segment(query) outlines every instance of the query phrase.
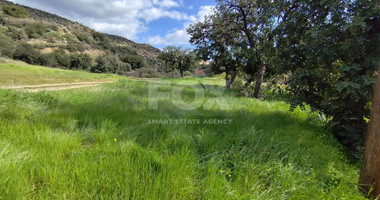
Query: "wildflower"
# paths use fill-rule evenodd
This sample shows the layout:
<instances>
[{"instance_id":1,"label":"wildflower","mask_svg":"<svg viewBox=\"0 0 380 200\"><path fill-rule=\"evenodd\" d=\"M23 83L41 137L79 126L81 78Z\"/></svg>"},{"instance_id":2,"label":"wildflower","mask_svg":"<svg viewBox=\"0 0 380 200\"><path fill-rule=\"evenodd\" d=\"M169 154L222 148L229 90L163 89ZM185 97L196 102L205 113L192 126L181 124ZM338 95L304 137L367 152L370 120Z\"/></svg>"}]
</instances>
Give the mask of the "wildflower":
<instances>
[{"instance_id":1,"label":"wildflower","mask_svg":"<svg viewBox=\"0 0 380 200\"><path fill-rule=\"evenodd\" d=\"M117 142L117 139L115 138L114 137L114 141Z\"/></svg>"},{"instance_id":2,"label":"wildflower","mask_svg":"<svg viewBox=\"0 0 380 200\"><path fill-rule=\"evenodd\" d=\"M220 173L223 174L223 170L221 169L220 168Z\"/></svg>"}]
</instances>

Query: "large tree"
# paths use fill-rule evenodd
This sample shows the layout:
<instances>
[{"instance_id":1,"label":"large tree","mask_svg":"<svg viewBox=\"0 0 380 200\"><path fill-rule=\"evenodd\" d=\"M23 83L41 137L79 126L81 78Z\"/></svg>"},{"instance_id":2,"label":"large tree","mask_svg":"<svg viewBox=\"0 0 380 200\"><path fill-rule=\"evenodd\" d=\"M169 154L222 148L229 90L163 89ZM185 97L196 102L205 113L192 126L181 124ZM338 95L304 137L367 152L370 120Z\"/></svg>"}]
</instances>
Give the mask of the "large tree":
<instances>
[{"instance_id":1,"label":"large tree","mask_svg":"<svg viewBox=\"0 0 380 200\"><path fill-rule=\"evenodd\" d=\"M372 102L372 107L369 125L367 134L365 150L363 158L362 167L359 184L361 189L363 190L363 193L368 194L373 197L376 197L380 195L380 76L378 75L375 90L374 98ZM380 65L379 68L378 73L379 75L380 71ZM373 187L373 190L370 188Z\"/></svg>"},{"instance_id":2,"label":"large tree","mask_svg":"<svg viewBox=\"0 0 380 200\"><path fill-rule=\"evenodd\" d=\"M239 0L218 0L215 13L204 21L191 27L188 31L191 36L191 43L195 44L201 53L209 55L215 60L219 57L229 58L226 54L231 56L235 62L231 66L231 62L225 62L228 67L225 67L226 77L226 86L228 85L228 81L233 79L236 76L237 66L252 78L247 80L248 84L255 78L256 82L255 84L254 97L258 98L260 91L264 76L269 63L269 59L273 57L275 44L274 39L274 28L277 24L275 22L278 13L275 6L277 4L273 1ZM227 76L233 72L231 77Z\"/></svg>"},{"instance_id":3,"label":"large tree","mask_svg":"<svg viewBox=\"0 0 380 200\"><path fill-rule=\"evenodd\" d=\"M369 116L369 103L373 93L374 79L380 52L379 34L380 30L379 6L377 1L363 0L334 0L322 2L310 0L290 0L281 2L281 15L279 19L277 47L284 69L289 70L291 74L288 88L292 97L291 102L293 107L309 105L315 110L319 111L331 118L329 125L334 135L340 142L354 151L360 153L364 138L367 125L364 118Z\"/></svg>"},{"instance_id":4,"label":"large tree","mask_svg":"<svg viewBox=\"0 0 380 200\"><path fill-rule=\"evenodd\" d=\"M247 49L250 63L247 63L245 72L248 72L251 76L255 77L254 97L258 99L260 92L266 70L269 64L269 58L273 57L274 49L274 37L273 32L276 25L275 21L277 18L276 1L254 0L218 0L218 11L231 18L234 26L236 26L235 30L239 32L247 43ZM249 84L250 79L246 80Z\"/></svg>"}]
</instances>

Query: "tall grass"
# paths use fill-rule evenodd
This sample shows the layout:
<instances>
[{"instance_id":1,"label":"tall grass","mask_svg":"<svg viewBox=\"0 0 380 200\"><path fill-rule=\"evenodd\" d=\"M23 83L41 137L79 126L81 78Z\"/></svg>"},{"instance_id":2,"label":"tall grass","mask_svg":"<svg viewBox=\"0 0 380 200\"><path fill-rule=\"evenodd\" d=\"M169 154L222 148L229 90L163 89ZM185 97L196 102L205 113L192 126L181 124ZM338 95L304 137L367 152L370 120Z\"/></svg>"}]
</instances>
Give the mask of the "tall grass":
<instances>
[{"instance_id":1,"label":"tall grass","mask_svg":"<svg viewBox=\"0 0 380 200\"><path fill-rule=\"evenodd\" d=\"M18 91L0 90L0 199L257 199L364 199L357 190L358 166L349 162L341 152L341 148L329 133L325 132L318 123L311 121L308 113L298 110L289 113L289 106L282 102L268 102L240 97L235 97L233 93L225 92L224 97L231 110L224 110L215 104L210 110L198 109L186 111L177 108L173 99L168 95L160 99L157 110L148 110L148 86L160 83L160 91L169 91L181 84L185 85L194 84L194 80L206 84L219 84L212 77L203 79L165 80L155 83L149 82L120 81L100 87L51 92L25 93ZM195 119L203 121L209 119L232 119L232 124L155 124L149 121L162 119ZM184 101L192 101L194 94L192 89L186 87L182 92ZM213 93L207 92L205 101L213 97Z\"/></svg>"},{"instance_id":2,"label":"tall grass","mask_svg":"<svg viewBox=\"0 0 380 200\"><path fill-rule=\"evenodd\" d=\"M32 65L27 64L19 61L8 60L0 57L0 86L28 85L58 83L76 82L91 81L112 80L116 80L120 77L116 75L106 74L93 74L88 72L82 71L77 71L58 69L51 68Z\"/></svg>"}]
</instances>

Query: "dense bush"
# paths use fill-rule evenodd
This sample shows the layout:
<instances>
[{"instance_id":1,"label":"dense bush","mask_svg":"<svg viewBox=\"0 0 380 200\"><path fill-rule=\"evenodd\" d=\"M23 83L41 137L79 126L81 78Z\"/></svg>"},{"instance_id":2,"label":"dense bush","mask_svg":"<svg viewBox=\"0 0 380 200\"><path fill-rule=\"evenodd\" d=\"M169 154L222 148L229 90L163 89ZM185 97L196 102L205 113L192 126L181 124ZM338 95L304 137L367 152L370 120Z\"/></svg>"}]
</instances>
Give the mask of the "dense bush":
<instances>
[{"instance_id":1,"label":"dense bush","mask_svg":"<svg viewBox=\"0 0 380 200\"><path fill-rule=\"evenodd\" d=\"M92 43L91 42L91 41L87 34L83 32L75 31L73 33L77 38L79 41L84 42L88 44Z\"/></svg>"},{"instance_id":2,"label":"dense bush","mask_svg":"<svg viewBox=\"0 0 380 200\"><path fill-rule=\"evenodd\" d=\"M128 63L131 65L133 70L142 68L143 66L144 68L144 62L141 56L129 55L128 55L123 58L122 59L123 62Z\"/></svg>"},{"instance_id":3,"label":"dense bush","mask_svg":"<svg viewBox=\"0 0 380 200\"><path fill-rule=\"evenodd\" d=\"M110 72L114 71L112 64L111 66L110 64L105 56L101 56L97 57L95 61L96 61L96 65L92 66L91 68L91 72L96 73L112 73Z\"/></svg>"},{"instance_id":4,"label":"dense bush","mask_svg":"<svg viewBox=\"0 0 380 200\"><path fill-rule=\"evenodd\" d=\"M86 70L91 69L92 63L92 59L88 54L84 54L82 53L80 54L72 54L70 57L70 69L81 69Z\"/></svg>"},{"instance_id":5,"label":"dense bush","mask_svg":"<svg viewBox=\"0 0 380 200\"><path fill-rule=\"evenodd\" d=\"M185 71L184 74L184 76L191 76L192 78L193 74L189 71Z\"/></svg>"},{"instance_id":6,"label":"dense bush","mask_svg":"<svg viewBox=\"0 0 380 200\"><path fill-rule=\"evenodd\" d=\"M31 23L26 25L25 30L26 33L29 38L38 38L42 36L49 31L48 26L45 25L41 23Z\"/></svg>"},{"instance_id":7,"label":"dense bush","mask_svg":"<svg viewBox=\"0 0 380 200\"><path fill-rule=\"evenodd\" d=\"M12 26L8 26L9 30L7 33L7 35L13 39L17 40L21 40L26 39L27 36L26 35L23 29L20 29Z\"/></svg>"},{"instance_id":8,"label":"dense bush","mask_svg":"<svg viewBox=\"0 0 380 200\"><path fill-rule=\"evenodd\" d=\"M98 45L102 47L103 49L107 50L111 50L113 48L109 39L105 34L97 32L93 31L95 32L92 32L92 36L96 42L97 44Z\"/></svg>"},{"instance_id":9,"label":"dense bush","mask_svg":"<svg viewBox=\"0 0 380 200\"><path fill-rule=\"evenodd\" d=\"M11 58L13 57L13 54L15 50L15 46L13 41L8 37L2 34L0 34L0 56L5 56Z\"/></svg>"},{"instance_id":10,"label":"dense bush","mask_svg":"<svg viewBox=\"0 0 380 200\"><path fill-rule=\"evenodd\" d=\"M58 64L56 59L54 59L56 58L50 55L52 54L39 54L39 55L35 64L51 67L58 67Z\"/></svg>"},{"instance_id":11,"label":"dense bush","mask_svg":"<svg viewBox=\"0 0 380 200\"><path fill-rule=\"evenodd\" d=\"M22 7L14 5L4 5L3 4L2 9L4 13L13 17L22 18L28 18L29 16L29 11Z\"/></svg>"},{"instance_id":12,"label":"dense bush","mask_svg":"<svg viewBox=\"0 0 380 200\"><path fill-rule=\"evenodd\" d=\"M65 68L70 68L71 60L70 55L68 54L63 50L55 50L49 55L52 57L56 60L58 66ZM55 67L54 65L53 67Z\"/></svg>"},{"instance_id":13,"label":"dense bush","mask_svg":"<svg viewBox=\"0 0 380 200\"><path fill-rule=\"evenodd\" d=\"M22 43L17 46L13 55L13 58L19 60L21 60L30 64L38 64L39 60L40 55L41 56L39 51L36 51L34 47L26 43Z\"/></svg>"}]
</instances>

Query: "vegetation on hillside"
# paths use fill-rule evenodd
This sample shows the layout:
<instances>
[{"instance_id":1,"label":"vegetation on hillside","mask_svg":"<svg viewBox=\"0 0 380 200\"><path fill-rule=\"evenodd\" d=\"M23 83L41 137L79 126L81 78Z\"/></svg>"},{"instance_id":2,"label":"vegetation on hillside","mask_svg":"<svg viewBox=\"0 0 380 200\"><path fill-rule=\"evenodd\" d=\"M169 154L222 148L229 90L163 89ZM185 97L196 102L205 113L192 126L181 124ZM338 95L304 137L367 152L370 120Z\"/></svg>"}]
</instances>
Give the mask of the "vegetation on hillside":
<instances>
[{"instance_id":1,"label":"vegetation on hillside","mask_svg":"<svg viewBox=\"0 0 380 200\"><path fill-rule=\"evenodd\" d=\"M85 70L97 73L112 73L124 75L146 74L144 73L139 73L139 69L143 72L150 72L149 76L164 76L163 72L160 68L160 63L156 58L160 50L145 44L138 44L122 37L109 35L97 32L82 25L46 12L15 4L4 0L0 0L0 56L11 58L24 61L30 64L41 65L51 67L69 69L78 69Z\"/></svg>"}]
</instances>

